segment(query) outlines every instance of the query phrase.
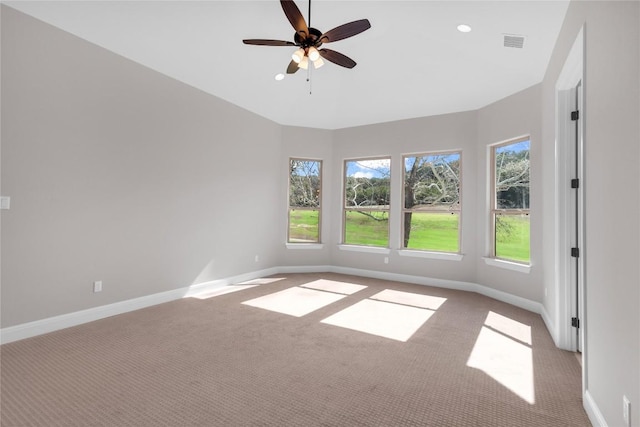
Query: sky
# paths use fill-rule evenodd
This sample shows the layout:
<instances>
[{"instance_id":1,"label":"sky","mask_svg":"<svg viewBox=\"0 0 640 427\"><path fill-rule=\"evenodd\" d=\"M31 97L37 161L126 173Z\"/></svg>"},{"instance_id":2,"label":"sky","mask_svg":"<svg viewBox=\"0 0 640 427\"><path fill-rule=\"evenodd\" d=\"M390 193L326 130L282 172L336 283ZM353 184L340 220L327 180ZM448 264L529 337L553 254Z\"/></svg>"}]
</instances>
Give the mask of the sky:
<instances>
[{"instance_id":1,"label":"sky","mask_svg":"<svg viewBox=\"0 0 640 427\"><path fill-rule=\"evenodd\" d=\"M500 153L508 151L519 152L527 150L531 149L530 148L530 140L527 139L527 140L512 144L505 145L498 148L496 150L497 153Z\"/></svg>"},{"instance_id":2,"label":"sky","mask_svg":"<svg viewBox=\"0 0 640 427\"><path fill-rule=\"evenodd\" d=\"M390 161L389 157L384 159L372 159L353 161L346 161L345 164L347 176L351 176L357 178L381 178L390 177Z\"/></svg>"}]
</instances>

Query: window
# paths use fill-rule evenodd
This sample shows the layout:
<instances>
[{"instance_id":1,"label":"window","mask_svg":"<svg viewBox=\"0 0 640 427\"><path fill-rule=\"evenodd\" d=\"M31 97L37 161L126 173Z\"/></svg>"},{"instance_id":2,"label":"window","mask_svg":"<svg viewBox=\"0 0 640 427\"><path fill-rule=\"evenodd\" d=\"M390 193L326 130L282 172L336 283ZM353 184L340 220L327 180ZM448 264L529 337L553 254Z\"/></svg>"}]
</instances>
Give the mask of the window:
<instances>
[{"instance_id":1,"label":"window","mask_svg":"<svg viewBox=\"0 0 640 427\"><path fill-rule=\"evenodd\" d=\"M318 160L290 159L289 188L288 233L287 242L292 243L320 243L320 235L322 162Z\"/></svg>"},{"instance_id":2,"label":"window","mask_svg":"<svg viewBox=\"0 0 640 427\"><path fill-rule=\"evenodd\" d=\"M407 156L403 156L404 172L403 243L402 247L406 249L460 253L460 218L461 152L444 152Z\"/></svg>"},{"instance_id":3,"label":"window","mask_svg":"<svg viewBox=\"0 0 640 427\"><path fill-rule=\"evenodd\" d=\"M343 244L388 247L389 243L389 206L390 184L390 158L380 158L378 159L346 160L344 168L345 172L344 181L344 203Z\"/></svg>"},{"instance_id":4,"label":"window","mask_svg":"<svg viewBox=\"0 0 640 427\"><path fill-rule=\"evenodd\" d=\"M492 175L491 196L491 215L492 257L525 264L530 264L530 219L529 215L530 175L530 141L527 137L491 146Z\"/></svg>"}]
</instances>

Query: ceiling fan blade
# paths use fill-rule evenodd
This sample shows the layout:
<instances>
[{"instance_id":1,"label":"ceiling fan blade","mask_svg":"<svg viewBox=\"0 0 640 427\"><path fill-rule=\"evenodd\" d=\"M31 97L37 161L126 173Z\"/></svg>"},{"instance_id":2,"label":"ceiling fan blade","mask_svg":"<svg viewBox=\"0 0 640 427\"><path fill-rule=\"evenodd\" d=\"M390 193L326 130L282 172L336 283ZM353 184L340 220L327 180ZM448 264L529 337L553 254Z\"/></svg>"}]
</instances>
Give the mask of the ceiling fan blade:
<instances>
[{"instance_id":1,"label":"ceiling fan blade","mask_svg":"<svg viewBox=\"0 0 640 427\"><path fill-rule=\"evenodd\" d=\"M281 5L286 16L291 24L299 35L306 37L309 33L309 29L302 14L296 5L294 1L290 0L281 0Z\"/></svg>"},{"instance_id":2,"label":"ceiling fan blade","mask_svg":"<svg viewBox=\"0 0 640 427\"><path fill-rule=\"evenodd\" d=\"M287 74L293 74L298 71L299 68L297 63L296 62L292 60L289 64L286 71Z\"/></svg>"},{"instance_id":3,"label":"ceiling fan blade","mask_svg":"<svg viewBox=\"0 0 640 427\"><path fill-rule=\"evenodd\" d=\"M323 58L327 60L343 67L351 69L356 66L356 62L350 58L340 53L330 49L319 49L318 51Z\"/></svg>"},{"instance_id":4,"label":"ceiling fan blade","mask_svg":"<svg viewBox=\"0 0 640 427\"><path fill-rule=\"evenodd\" d=\"M347 38L358 34L372 27L368 19L363 19L344 24L326 32L320 38L320 42L325 43L333 42Z\"/></svg>"},{"instance_id":5,"label":"ceiling fan blade","mask_svg":"<svg viewBox=\"0 0 640 427\"><path fill-rule=\"evenodd\" d=\"M295 43L288 41L275 40L265 39L244 39L242 43L249 45L253 45L276 46L296 46Z\"/></svg>"}]
</instances>

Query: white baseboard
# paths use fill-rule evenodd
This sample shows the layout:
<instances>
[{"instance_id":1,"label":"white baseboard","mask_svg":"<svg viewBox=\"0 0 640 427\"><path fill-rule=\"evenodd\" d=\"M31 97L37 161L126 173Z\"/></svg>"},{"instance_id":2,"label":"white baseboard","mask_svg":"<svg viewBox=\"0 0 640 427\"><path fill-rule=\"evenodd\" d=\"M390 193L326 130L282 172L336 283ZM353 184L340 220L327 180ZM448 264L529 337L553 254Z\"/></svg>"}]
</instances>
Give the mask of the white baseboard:
<instances>
[{"instance_id":1,"label":"white baseboard","mask_svg":"<svg viewBox=\"0 0 640 427\"><path fill-rule=\"evenodd\" d=\"M475 292L500 301L516 306L541 315L544 307L541 303L537 302L500 291L478 284L476 288Z\"/></svg>"},{"instance_id":2,"label":"white baseboard","mask_svg":"<svg viewBox=\"0 0 640 427\"><path fill-rule=\"evenodd\" d=\"M560 343L559 332L557 329L555 323L551 319L544 305L540 304L541 308L540 314L550 334L555 345L560 348L559 343Z\"/></svg>"},{"instance_id":3,"label":"white baseboard","mask_svg":"<svg viewBox=\"0 0 640 427\"><path fill-rule=\"evenodd\" d=\"M474 284L466 282L439 279L420 276L407 275L403 274L371 270L358 269L349 267L331 266L329 272L366 277L384 280L388 280L430 286L445 288L450 289L455 289L469 291L475 291Z\"/></svg>"},{"instance_id":4,"label":"white baseboard","mask_svg":"<svg viewBox=\"0 0 640 427\"><path fill-rule=\"evenodd\" d=\"M163 303L181 298L184 293L182 289L179 289L170 291L159 293L115 303L79 311L43 319L9 327L0 330L0 343L3 344L39 335L74 326L135 310Z\"/></svg>"},{"instance_id":5,"label":"white baseboard","mask_svg":"<svg viewBox=\"0 0 640 427\"><path fill-rule=\"evenodd\" d=\"M136 298L115 303L52 317L9 327L0 329L0 345L74 326L163 303L175 300L198 293L212 290L235 283L242 282L278 273L280 269L270 268L227 278L203 283L177 289Z\"/></svg>"},{"instance_id":6,"label":"white baseboard","mask_svg":"<svg viewBox=\"0 0 640 427\"><path fill-rule=\"evenodd\" d=\"M602 427L608 427L604 417L600 411L589 390L586 390L584 394L583 401L583 405L589 419L593 426Z\"/></svg>"},{"instance_id":7,"label":"white baseboard","mask_svg":"<svg viewBox=\"0 0 640 427\"><path fill-rule=\"evenodd\" d=\"M183 292L181 296L175 299L186 297L213 290L221 287L244 282L262 277L268 276L279 273L280 269L275 267L242 274L222 279L200 283L181 289Z\"/></svg>"},{"instance_id":8,"label":"white baseboard","mask_svg":"<svg viewBox=\"0 0 640 427\"><path fill-rule=\"evenodd\" d=\"M330 272L402 282L478 293L486 296L536 313L541 314L548 328L551 323L542 304L474 283L401 274L336 266L320 265L316 266L289 266L275 267L189 286L173 290L145 296L111 304L48 318L0 329L0 344L7 343L86 323L108 317L190 296L198 293L210 291L227 285L239 283L275 274L314 273Z\"/></svg>"},{"instance_id":9,"label":"white baseboard","mask_svg":"<svg viewBox=\"0 0 640 427\"><path fill-rule=\"evenodd\" d=\"M329 271L338 273L389 280L422 285L473 292L534 312L542 315L544 308L542 304L487 287L476 283L424 277L377 271L333 266Z\"/></svg>"},{"instance_id":10,"label":"white baseboard","mask_svg":"<svg viewBox=\"0 0 640 427\"><path fill-rule=\"evenodd\" d=\"M276 274L288 273L292 274L299 273L317 273L332 272L332 266L324 265L317 265L315 266L284 266L278 267Z\"/></svg>"}]
</instances>

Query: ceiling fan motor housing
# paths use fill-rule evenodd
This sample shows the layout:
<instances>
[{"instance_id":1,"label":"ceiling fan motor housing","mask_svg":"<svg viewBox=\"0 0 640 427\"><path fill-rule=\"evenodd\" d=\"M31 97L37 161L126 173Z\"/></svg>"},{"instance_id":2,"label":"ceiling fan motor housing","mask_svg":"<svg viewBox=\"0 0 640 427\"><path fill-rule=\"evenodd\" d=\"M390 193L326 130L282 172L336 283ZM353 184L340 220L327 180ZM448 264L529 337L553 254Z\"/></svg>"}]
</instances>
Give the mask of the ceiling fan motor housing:
<instances>
[{"instance_id":1,"label":"ceiling fan motor housing","mask_svg":"<svg viewBox=\"0 0 640 427\"><path fill-rule=\"evenodd\" d=\"M320 47L322 44L321 37L323 33L316 28L308 27L309 33L308 35L303 34L301 35L299 31L294 34L294 40L295 44L301 47L307 51L308 48L313 47Z\"/></svg>"}]
</instances>

